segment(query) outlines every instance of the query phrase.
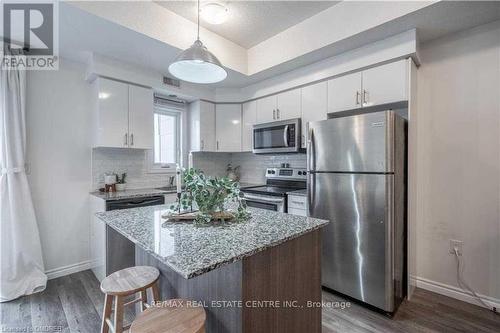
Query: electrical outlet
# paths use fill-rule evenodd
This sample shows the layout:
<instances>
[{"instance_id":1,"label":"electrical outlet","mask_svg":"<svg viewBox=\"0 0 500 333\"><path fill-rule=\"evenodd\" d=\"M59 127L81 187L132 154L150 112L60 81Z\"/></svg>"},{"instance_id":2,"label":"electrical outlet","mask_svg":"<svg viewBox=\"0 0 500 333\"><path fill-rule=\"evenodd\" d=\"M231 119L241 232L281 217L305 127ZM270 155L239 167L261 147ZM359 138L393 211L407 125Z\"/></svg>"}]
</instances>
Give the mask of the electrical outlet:
<instances>
[{"instance_id":1,"label":"electrical outlet","mask_svg":"<svg viewBox=\"0 0 500 333\"><path fill-rule=\"evenodd\" d=\"M449 253L455 255L455 253L454 249L457 248L458 255L461 256L463 252L463 241L450 239L449 248Z\"/></svg>"}]
</instances>

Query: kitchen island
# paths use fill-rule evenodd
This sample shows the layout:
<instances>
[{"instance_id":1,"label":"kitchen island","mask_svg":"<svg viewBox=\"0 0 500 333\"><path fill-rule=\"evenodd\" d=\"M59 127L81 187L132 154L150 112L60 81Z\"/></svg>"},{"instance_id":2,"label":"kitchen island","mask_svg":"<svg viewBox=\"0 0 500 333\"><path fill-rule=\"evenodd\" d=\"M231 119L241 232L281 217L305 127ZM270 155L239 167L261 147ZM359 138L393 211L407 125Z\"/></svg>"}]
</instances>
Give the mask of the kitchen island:
<instances>
[{"instance_id":1,"label":"kitchen island","mask_svg":"<svg viewBox=\"0 0 500 333\"><path fill-rule=\"evenodd\" d=\"M161 218L168 211L169 205L111 211L95 214L105 223L135 244L136 265L156 266L161 272L160 291L161 299L182 298L198 301L204 306L207 313L207 332L321 332L321 309L318 305L321 301L321 229L329 221L280 213L262 209L250 208L251 218L244 222L200 226L191 222L173 223Z\"/></svg>"}]
</instances>

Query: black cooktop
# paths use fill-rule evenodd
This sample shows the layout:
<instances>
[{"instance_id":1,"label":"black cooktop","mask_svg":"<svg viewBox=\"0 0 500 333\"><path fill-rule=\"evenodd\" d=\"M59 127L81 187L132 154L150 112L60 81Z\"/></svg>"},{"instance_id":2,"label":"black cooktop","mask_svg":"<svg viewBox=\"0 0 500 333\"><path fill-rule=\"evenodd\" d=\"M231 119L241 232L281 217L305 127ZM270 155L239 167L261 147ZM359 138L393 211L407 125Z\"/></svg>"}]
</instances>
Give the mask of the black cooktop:
<instances>
[{"instance_id":1,"label":"black cooktop","mask_svg":"<svg viewBox=\"0 0 500 333\"><path fill-rule=\"evenodd\" d=\"M270 185L264 185L260 186L256 186L243 188L241 190L242 192L258 194L266 195L279 196L286 196L286 193L292 191L296 190L301 188L293 187L276 186Z\"/></svg>"}]
</instances>

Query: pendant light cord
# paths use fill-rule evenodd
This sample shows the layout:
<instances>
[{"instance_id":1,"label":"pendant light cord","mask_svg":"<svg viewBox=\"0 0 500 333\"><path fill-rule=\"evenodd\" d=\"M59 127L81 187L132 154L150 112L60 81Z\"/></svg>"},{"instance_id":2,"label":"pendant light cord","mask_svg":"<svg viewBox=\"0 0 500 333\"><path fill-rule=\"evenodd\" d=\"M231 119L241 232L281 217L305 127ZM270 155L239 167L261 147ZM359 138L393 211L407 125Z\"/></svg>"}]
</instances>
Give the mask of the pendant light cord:
<instances>
[{"instance_id":1,"label":"pendant light cord","mask_svg":"<svg viewBox=\"0 0 500 333\"><path fill-rule=\"evenodd\" d=\"M197 3L198 12L197 19L197 40L201 39L199 38L200 32L200 0L198 0Z\"/></svg>"}]
</instances>

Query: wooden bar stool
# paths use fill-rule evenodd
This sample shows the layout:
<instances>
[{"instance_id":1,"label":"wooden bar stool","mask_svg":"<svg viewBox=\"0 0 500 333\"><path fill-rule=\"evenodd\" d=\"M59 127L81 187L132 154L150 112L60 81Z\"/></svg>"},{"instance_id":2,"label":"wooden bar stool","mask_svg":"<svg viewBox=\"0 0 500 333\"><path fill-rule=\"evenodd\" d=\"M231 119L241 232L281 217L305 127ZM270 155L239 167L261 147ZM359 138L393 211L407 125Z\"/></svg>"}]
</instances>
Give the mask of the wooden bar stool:
<instances>
[{"instance_id":1,"label":"wooden bar stool","mask_svg":"<svg viewBox=\"0 0 500 333\"><path fill-rule=\"evenodd\" d=\"M102 280L100 287L102 292L105 293L105 299L101 329L101 333L108 333L110 329L115 333L121 333L131 326L123 327L123 315L124 307L133 304L140 302L142 312L148 307L147 302L147 289L152 288L153 301L159 300L158 281L160 273L157 268L146 266L137 266L124 269L111 274ZM141 296L125 303L126 296L134 295L139 292ZM111 321L111 313L113 312L114 321ZM114 311L111 310L114 298Z\"/></svg>"},{"instance_id":2,"label":"wooden bar stool","mask_svg":"<svg viewBox=\"0 0 500 333\"><path fill-rule=\"evenodd\" d=\"M162 302L162 307L150 307L138 315L131 325L129 333L204 333L205 329L206 313L202 306L193 306L188 300L182 299L172 299L167 301Z\"/></svg>"}]
</instances>

